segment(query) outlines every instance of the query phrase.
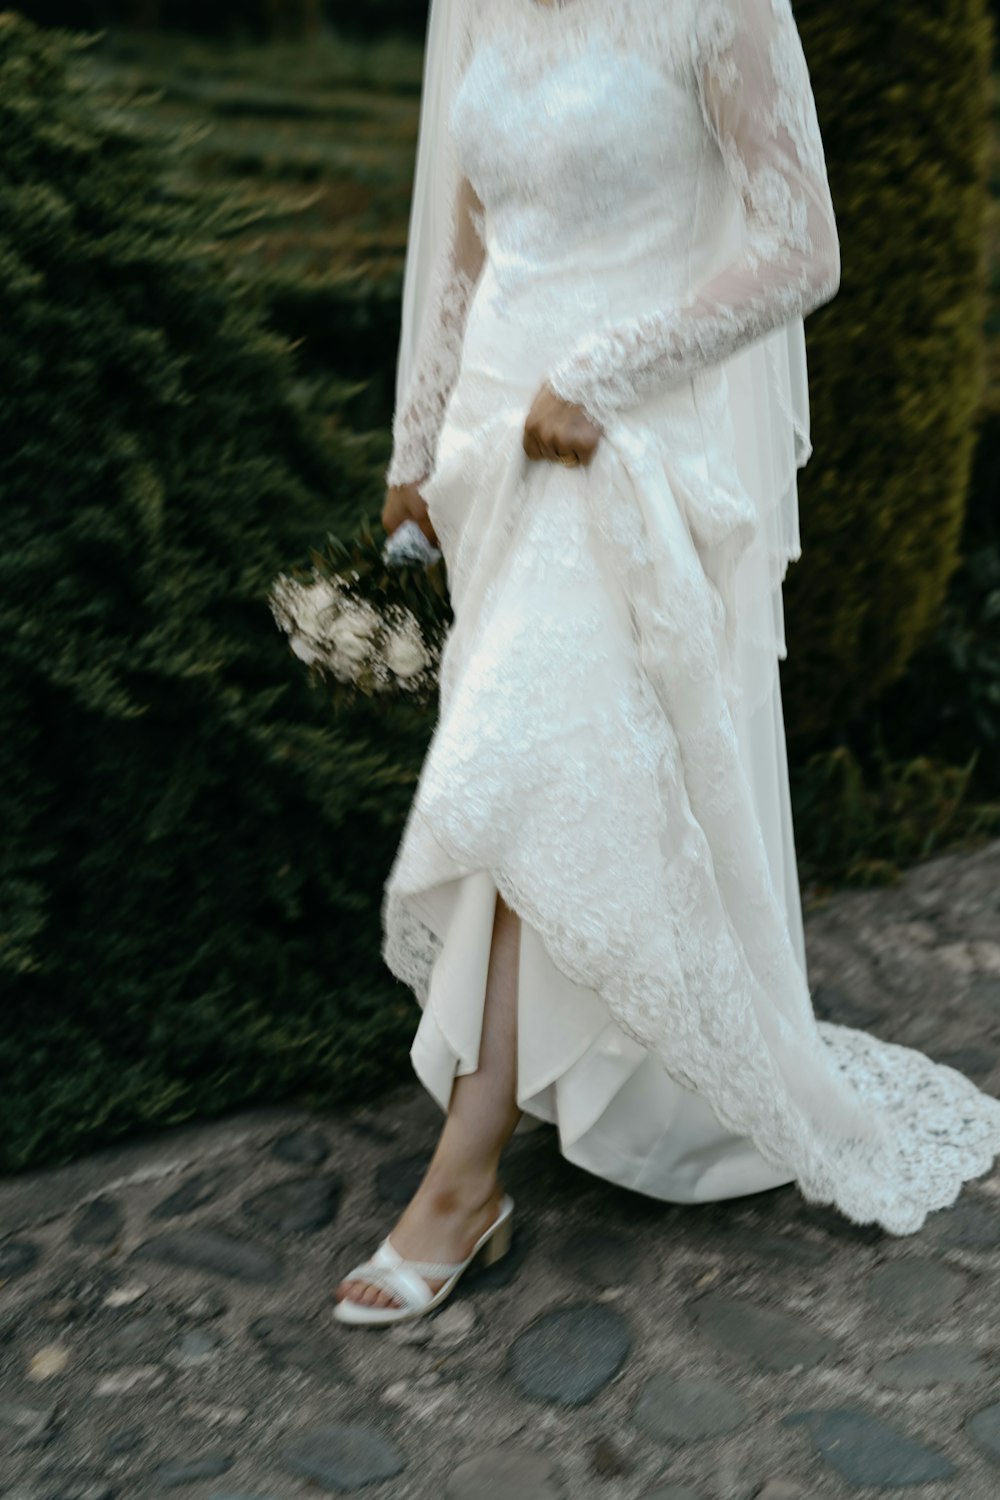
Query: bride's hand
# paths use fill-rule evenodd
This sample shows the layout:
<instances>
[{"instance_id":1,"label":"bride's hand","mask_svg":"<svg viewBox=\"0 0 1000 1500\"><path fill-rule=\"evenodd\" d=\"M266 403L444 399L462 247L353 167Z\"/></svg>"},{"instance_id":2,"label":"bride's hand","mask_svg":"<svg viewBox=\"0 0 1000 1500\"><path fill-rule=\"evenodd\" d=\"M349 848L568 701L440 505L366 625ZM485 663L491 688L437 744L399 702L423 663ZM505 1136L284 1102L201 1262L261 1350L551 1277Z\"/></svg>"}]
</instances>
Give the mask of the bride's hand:
<instances>
[{"instance_id":1,"label":"bride's hand","mask_svg":"<svg viewBox=\"0 0 1000 1500\"><path fill-rule=\"evenodd\" d=\"M590 462L602 434L579 405L562 400L547 384L543 384L533 401L525 422L522 447L530 460L559 461L563 458L574 458L583 466Z\"/></svg>"},{"instance_id":2,"label":"bride's hand","mask_svg":"<svg viewBox=\"0 0 1000 1500\"><path fill-rule=\"evenodd\" d=\"M381 523L390 536L404 520L411 519L417 522L426 537L436 548L440 545L429 519L426 504L419 492L419 483L411 483L403 485L392 486L387 489L385 501L381 515Z\"/></svg>"}]
</instances>

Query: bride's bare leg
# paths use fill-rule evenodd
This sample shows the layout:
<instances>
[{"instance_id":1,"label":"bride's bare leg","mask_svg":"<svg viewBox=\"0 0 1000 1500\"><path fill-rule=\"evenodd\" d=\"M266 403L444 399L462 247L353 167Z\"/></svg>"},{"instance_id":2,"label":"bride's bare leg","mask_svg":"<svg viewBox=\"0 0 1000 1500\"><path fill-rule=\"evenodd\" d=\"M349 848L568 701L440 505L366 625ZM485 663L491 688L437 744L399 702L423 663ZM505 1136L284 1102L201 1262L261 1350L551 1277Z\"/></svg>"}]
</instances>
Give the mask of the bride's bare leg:
<instances>
[{"instance_id":1,"label":"bride's bare leg","mask_svg":"<svg viewBox=\"0 0 1000 1500\"><path fill-rule=\"evenodd\" d=\"M406 1259L457 1262L469 1256L477 1239L497 1217L503 1192L497 1176L500 1154L522 1115L516 1103L517 982L520 941L520 920L498 893L495 908L478 1069L455 1079L445 1122L431 1162L415 1195L390 1233L393 1245ZM343 1280L335 1294L373 1306L396 1306L396 1297L363 1281ZM442 1283L430 1281L433 1290Z\"/></svg>"}]
</instances>

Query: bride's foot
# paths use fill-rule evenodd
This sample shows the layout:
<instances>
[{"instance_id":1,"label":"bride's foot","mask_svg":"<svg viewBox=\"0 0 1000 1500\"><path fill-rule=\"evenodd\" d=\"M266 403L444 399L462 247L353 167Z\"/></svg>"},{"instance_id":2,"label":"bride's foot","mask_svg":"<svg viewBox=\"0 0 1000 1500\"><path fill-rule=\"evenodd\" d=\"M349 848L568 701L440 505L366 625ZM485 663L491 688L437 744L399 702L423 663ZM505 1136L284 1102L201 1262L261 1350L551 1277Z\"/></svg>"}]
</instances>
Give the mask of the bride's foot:
<instances>
[{"instance_id":1,"label":"bride's foot","mask_svg":"<svg viewBox=\"0 0 1000 1500\"><path fill-rule=\"evenodd\" d=\"M389 1235L392 1246L404 1257L411 1260L453 1263L467 1259L480 1237L499 1216L504 1191L495 1176L485 1182L447 1183L423 1182ZM365 1281L344 1278L335 1289L335 1300L349 1299L366 1306L391 1308L400 1306L400 1301L392 1294ZM443 1284L442 1280L428 1279L428 1286L436 1293Z\"/></svg>"}]
</instances>

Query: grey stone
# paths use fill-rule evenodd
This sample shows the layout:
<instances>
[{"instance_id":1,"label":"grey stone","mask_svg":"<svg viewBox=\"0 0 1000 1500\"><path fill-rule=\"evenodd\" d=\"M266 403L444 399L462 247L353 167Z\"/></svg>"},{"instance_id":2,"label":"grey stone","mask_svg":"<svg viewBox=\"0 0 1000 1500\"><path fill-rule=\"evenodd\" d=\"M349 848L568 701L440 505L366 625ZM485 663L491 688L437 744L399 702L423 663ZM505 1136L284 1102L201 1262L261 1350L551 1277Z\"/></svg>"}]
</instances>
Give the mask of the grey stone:
<instances>
[{"instance_id":1,"label":"grey stone","mask_svg":"<svg viewBox=\"0 0 1000 1500\"><path fill-rule=\"evenodd\" d=\"M923 1484L953 1476L957 1469L945 1456L915 1441L880 1419L852 1407L796 1412L783 1419L785 1426L801 1425L805 1427L822 1457L835 1471L850 1483L862 1486L902 1486Z\"/></svg>"},{"instance_id":2,"label":"grey stone","mask_svg":"<svg viewBox=\"0 0 1000 1500\"><path fill-rule=\"evenodd\" d=\"M740 1246L740 1253L765 1261L810 1268L829 1265L830 1247L815 1244L796 1234L781 1234L756 1231L745 1237Z\"/></svg>"},{"instance_id":3,"label":"grey stone","mask_svg":"<svg viewBox=\"0 0 1000 1500\"><path fill-rule=\"evenodd\" d=\"M39 1303L36 1309L37 1315L45 1322L61 1324L76 1319L84 1310L80 1302L75 1298L57 1296Z\"/></svg>"},{"instance_id":4,"label":"grey stone","mask_svg":"<svg viewBox=\"0 0 1000 1500\"><path fill-rule=\"evenodd\" d=\"M701 1500L701 1497L688 1487L669 1484L644 1493L639 1500Z\"/></svg>"},{"instance_id":5,"label":"grey stone","mask_svg":"<svg viewBox=\"0 0 1000 1500\"><path fill-rule=\"evenodd\" d=\"M869 1283L869 1294L880 1310L891 1319L918 1322L925 1326L929 1322L937 1323L948 1316L968 1284L967 1278L958 1272L931 1262L914 1260L888 1262L873 1273Z\"/></svg>"},{"instance_id":6,"label":"grey stone","mask_svg":"<svg viewBox=\"0 0 1000 1500\"><path fill-rule=\"evenodd\" d=\"M300 1165L315 1166L322 1164L329 1154L329 1146L325 1136L316 1128L303 1128L284 1135L274 1142L270 1152L279 1159Z\"/></svg>"},{"instance_id":7,"label":"grey stone","mask_svg":"<svg viewBox=\"0 0 1000 1500\"><path fill-rule=\"evenodd\" d=\"M799 1481L779 1478L768 1481L755 1495L754 1500L814 1500L813 1495L807 1495L807 1491Z\"/></svg>"},{"instance_id":8,"label":"grey stone","mask_svg":"<svg viewBox=\"0 0 1000 1500\"><path fill-rule=\"evenodd\" d=\"M880 1013L872 1004L858 1001L836 986L820 983L812 991L813 1008L818 1019L863 1029L878 1021Z\"/></svg>"},{"instance_id":9,"label":"grey stone","mask_svg":"<svg viewBox=\"0 0 1000 1500\"><path fill-rule=\"evenodd\" d=\"M432 1320L431 1339L436 1346L453 1348L464 1342L472 1332L475 1326L475 1314L471 1305L458 1301L453 1301L438 1312Z\"/></svg>"},{"instance_id":10,"label":"grey stone","mask_svg":"<svg viewBox=\"0 0 1000 1500\"><path fill-rule=\"evenodd\" d=\"M14 1341L17 1336L21 1326L21 1316L19 1311L11 1308L5 1308L0 1311L0 1346L8 1345Z\"/></svg>"},{"instance_id":11,"label":"grey stone","mask_svg":"<svg viewBox=\"0 0 1000 1500\"><path fill-rule=\"evenodd\" d=\"M102 1300L102 1306L117 1309L133 1306L144 1299L149 1290L148 1285L140 1280L122 1285L118 1285L109 1289Z\"/></svg>"},{"instance_id":12,"label":"grey stone","mask_svg":"<svg viewBox=\"0 0 1000 1500\"><path fill-rule=\"evenodd\" d=\"M78 1216L71 1230L71 1237L74 1243L106 1246L114 1243L121 1235L124 1225L121 1208L114 1199L101 1195L87 1203Z\"/></svg>"},{"instance_id":13,"label":"grey stone","mask_svg":"<svg viewBox=\"0 0 1000 1500\"><path fill-rule=\"evenodd\" d=\"M921 1346L894 1356L876 1365L872 1374L880 1384L901 1391L912 1391L939 1385L962 1385L974 1383L987 1374L987 1367L983 1359L971 1345L935 1343Z\"/></svg>"},{"instance_id":14,"label":"grey stone","mask_svg":"<svg viewBox=\"0 0 1000 1500\"><path fill-rule=\"evenodd\" d=\"M721 1293L709 1293L695 1302L692 1312L700 1330L724 1349L751 1357L761 1369L775 1371L814 1367L837 1349L834 1339L818 1332L801 1318L774 1309L761 1307Z\"/></svg>"},{"instance_id":15,"label":"grey stone","mask_svg":"<svg viewBox=\"0 0 1000 1500\"><path fill-rule=\"evenodd\" d=\"M116 1370L101 1378L94 1387L94 1394L101 1398L115 1398L124 1395L157 1389L165 1383L167 1378L166 1374L158 1365L149 1364L141 1366L129 1367Z\"/></svg>"},{"instance_id":16,"label":"grey stone","mask_svg":"<svg viewBox=\"0 0 1000 1500\"><path fill-rule=\"evenodd\" d=\"M262 1190L244 1203L244 1211L252 1219L282 1234L313 1232L330 1224L336 1216L341 1188L340 1178L335 1173L326 1176L300 1179L275 1184Z\"/></svg>"},{"instance_id":17,"label":"grey stone","mask_svg":"<svg viewBox=\"0 0 1000 1500\"><path fill-rule=\"evenodd\" d=\"M398 1137L398 1130L393 1126L380 1123L375 1120L358 1117L348 1122L352 1132L379 1144L388 1145L393 1143Z\"/></svg>"},{"instance_id":18,"label":"grey stone","mask_svg":"<svg viewBox=\"0 0 1000 1500\"><path fill-rule=\"evenodd\" d=\"M451 1473L445 1491L447 1500L497 1500L557 1500L563 1492L552 1463L542 1455L523 1449L499 1447L476 1455L459 1464Z\"/></svg>"},{"instance_id":19,"label":"grey stone","mask_svg":"<svg viewBox=\"0 0 1000 1500\"><path fill-rule=\"evenodd\" d=\"M639 1258L636 1239L613 1231L571 1229L556 1243L551 1252L552 1261L562 1270L579 1277L588 1285L601 1288L627 1284L634 1280L639 1266Z\"/></svg>"},{"instance_id":20,"label":"grey stone","mask_svg":"<svg viewBox=\"0 0 1000 1500\"><path fill-rule=\"evenodd\" d=\"M331 1381L343 1379L340 1351L332 1335L326 1328L303 1319L275 1315L258 1318L250 1324L249 1333L261 1345L271 1364L277 1368L294 1367Z\"/></svg>"},{"instance_id":21,"label":"grey stone","mask_svg":"<svg viewBox=\"0 0 1000 1500\"><path fill-rule=\"evenodd\" d=\"M989 976L979 976L973 982L966 993L965 1002L991 1012L1000 1013L1000 979Z\"/></svg>"},{"instance_id":22,"label":"grey stone","mask_svg":"<svg viewBox=\"0 0 1000 1500\"><path fill-rule=\"evenodd\" d=\"M118 1326L105 1336L100 1347L100 1353L105 1362L116 1362L142 1356L155 1357L160 1347L170 1335L171 1326L166 1316L161 1311L151 1311Z\"/></svg>"},{"instance_id":23,"label":"grey stone","mask_svg":"<svg viewBox=\"0 0 1000 1500\"><path fill-rule=\"evenodd\" d=\"M218 1169L194 1173L155 1207L150 1215L154 1219L168 1219L194 1211L217 1198L225 1179L225 1173Z\"/></svg>"},{"instance_id":24,"label":"grey stone","mask_svg":"<svg viewBox=\"0 0 1000 1500\"><path fill-rule=\"evenodd\" d=\"M0 1246L0 1284L12 1281L32 1270L39 1260L41 1253L39 1247L30 1241L8 1241Z\"/></svg>"},{"instance_id":25,"label":"grey stone","mask_svg":"<svg viewBox=\"0 0 1000 1500\"><path fill-rule=\"evenodd\" d=\"M225 1314L228 1310L228 1302L219 1292L210 1289L201 1293L190 1301L183 1310L188 1318L195 1320L213 1320Z\"/></svg>"},{"instance_id":26,"label":"grey stone","mask_svg":"<svg viewBox=\"0 0 1000 1500\"><path fill-rule=\"evenodd\" d=\"M170 1354L171 1362L181 1368L197 1367L208 1362L217 1354L221 1341L217 1335L202 1329L194 1329L185 1333L174 1350Z\"/></svg>"},{"instance_id":27,"label":"grey stone","mask_svg":"<svg viewBox=\"0 0 1000 1500\"><path fill-rule=\"evenodd\" d=\"M388 1161L379 1165L376 1174L376 1190L380 1198L391 1203L406 1205L416 1191L431 1159L431 1152L422 1153Z\"/></svg>"},{"instance_id":28,"label":"grey stone","mask_svg":"<svg viewBox=\"0 0 1000 1500\"><path fill-rule=\"evenodd\" d=\"M600 1434L591 1441L591 1470L603 1479L619 1477L628 1474L633 1466L612 1440L605 1434Z\"/></svg>"},{"instance_id":29,"label":"grey stone","mask_svg":"<svg viewBox=\"0 0 1000 1500\"><path fill-rule=\"evenodd\" d=\"M111 1456L121 1456L130 1454L138 1450L146 1440L145 1434L141 1428L135 1427L127 1427L111 1435L106 1444L106 1451Z\"/></svg>"},{"instance_id":30,"label":"grey stone","mask_svg":"<svg viewBox=\"0 0 1000 1500\"><path fill-rule=\"evenodd\" d=\"M234 1492L216 1492L209 1493L208 1500L276 1500L276 1497L266 1495L238 1493Z\"/></svg>"},{"instance_id":31,"label":"grey stone","mask_svg":"<svg viewBox=\"0 0 1000 1500\"><path fill-rule=\"evenodd\" d=\"M748 1418L748 1407L738 1394L712 1376L673 1375L666 1372L652 1376L645 1384L631 1418L646 1435L665 1443L684 1444L726 1434L742 1426Z\"/></svg>"},{"instance_id":32,"label":"grey stone","mask_svg":"<svg viewBox=\"0 0 1000 1500\"><path fill-rule=\"evenodd\" d=\"M45 1500L114 1500L116 1491L103 1479L91 1477L69 1477L54 1484L45 1489Z\"/></svg>"},{"instance_id":33,"label":"grey stone","mask_svg":"<svg viewBox=\"0 0 1000 1500\"><path fill-rule=\"evenodd\" d=\"M247 1282L272 1283L281 1279L284 1267L281 1257L270 1250L242 1239L224 1229L202 1228L168 1232L147 1242L136 1252L139 1256L187 1268L201 1270Z\"/></svg>"},{"instance_id":34,"label":"grey stone","mask_svg":"<svg viewBox=\"0 0 1000 1500\"><path fill-rule=\"evenodd\" d=\"M857 1244L875 1244L887 1239L886 1232L876 1223L858 1224L834 1208L803 1203L796 1205L799 1219L811 1228L818 1228L835 1238Z\"/></svg>"},{"instance_id":35,"label":"grey stone","mask_svg":"<svg viewBox=\"0 0 1000 1500\"><path fill-rule=\"evenodd\" d=\"M201 1479L214 1478L228 1471L233 1465L234 1459L229 1455L217 1450L194 1457L181 1457L161 1463L153 1472L153 1479L161 1486L167 1488L189 1484Z\"/></svg>"},{"instance_id":36,"label":"grey stone","mask_svg":"<svg viewBox=\"0 0 1000 1500\"><path fill-rule=\"evenodd\" d=\"M291 1474L312 1480L327 1490L353 1491L369 1484L392 1478L404 1469L405 1461L399 1448L388 1438L366 1424L346 1423L328 1425L303 1432L284 1445L280 1451L280 1461Z\"/></svg>"},{"instance_id":37,"label":"grey stone","mask_svg":"<svg viewBox=\"0 0 1000 1500\"><path fill-rule=\"evenodd\" d=\"M1000 1215L991 1209L975 1201L967 1200L932 1215L928 1224L937 1242L945 1247L967 1249L996 1249L1000 1244Z\"/></svg>"},{"instance_id":38,"label":"grey stone","mask_svg":"<svg viewBox=\"0 0 1000 1500\"><path fill-rule=\"evenodd\" d=\"M581 1304L544 1313L516 1337L510 1352L508 1371L516 1386L525 1394L562 1405L573 1406L588 1402L612 1379L622 1366L631 1348L631 1339L626 1323L618 1312L605 1304Z\"/></svg>"},{"instance_id":39,"label":"grey stone","mask_svg":"<svg viewBox=\"0 0 1000 1500\"><path fill-rule=\"evenodd\" d=\"M0 1400L0 1451L16 1452L28 1447L44 1445L53 1439L58 1431L55 1406L42 1406L14 1400Z\"/></svg>"},{"instance_id":40,"label":"grey stone","mask_svg":"<svg viewBox=\"0 0 1000 1500\"><path fill-rule=\"evenodd\" d=\"M967 1046L941 1055L938 1061L971 1077L982 1077L990 1073L1000 1059L1000 1052L993 1048L981 1046Z\"/></svg>"},{"instance_id":41,"label":"grey stone","mask_svg":"<svg viewBox=\"0 0 1000 1500\"><path fill-rule=\"evenodd\" d=\"M992 1458L1000 1461L1000 1403L995 1403L982 1409L969 1418L966 1424L967 1431L976 1443Z\"/></svg>"},{"instance_id":42,"label":"grey stone","mask_svg":"<svg viewBox=\"0 0 1000 1500\"><path fill-rule=\"evenodd\" d=\"M114 1500L116 1492L108 1482L98 1477L90 1476L69 1476L54 1483L50 1482L45 1491L45 1500Z\"/></svg>"}]
</instances>

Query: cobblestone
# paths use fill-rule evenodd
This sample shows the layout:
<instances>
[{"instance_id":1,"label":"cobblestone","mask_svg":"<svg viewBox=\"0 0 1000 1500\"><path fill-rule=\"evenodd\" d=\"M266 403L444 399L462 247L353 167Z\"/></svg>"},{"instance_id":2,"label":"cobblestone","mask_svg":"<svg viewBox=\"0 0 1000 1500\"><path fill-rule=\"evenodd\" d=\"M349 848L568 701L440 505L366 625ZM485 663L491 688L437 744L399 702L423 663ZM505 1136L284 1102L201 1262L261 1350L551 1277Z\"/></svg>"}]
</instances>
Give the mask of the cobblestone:
<instances>
[{"instance_id":1,"label":"cobblestone","mask_svg":"<svg viewBox=\"0 0 1000 1500\"><path fill-rule=\"evenodd\" d=\"M386 1234L426 1168L443 1118L435 1102L411 1079L376 1102L329 1113L286 1107L250 1111L0 1183L0 1489L2 1500L152 1500L279 1500L360 1490L367 1500L856 1500L860 1493L918 1491L922 1500L995 1500L1000 1490L1000 1172L981 1178L915 1236L897 1238L805 1203L793 1188L707 1205L666 1205L613 1187L562 1159L553 1129L525 1119L504 1154L504 1181L516 1204L512 1250L494 1266L468 1275L438 1313L388 1330L345 1329L328 1316L334 1284ZM891 890L843 892L806 916L810 974L818 1011L844 1024L869 1026L890 1041L913 1040L1000 1093L1000 976L996 932L1000 841L975 854L951 855L916 868Z\"/></svg>"}]
</instances>

